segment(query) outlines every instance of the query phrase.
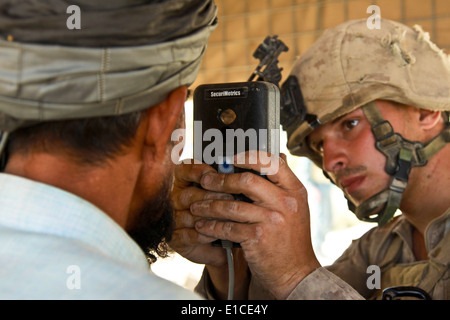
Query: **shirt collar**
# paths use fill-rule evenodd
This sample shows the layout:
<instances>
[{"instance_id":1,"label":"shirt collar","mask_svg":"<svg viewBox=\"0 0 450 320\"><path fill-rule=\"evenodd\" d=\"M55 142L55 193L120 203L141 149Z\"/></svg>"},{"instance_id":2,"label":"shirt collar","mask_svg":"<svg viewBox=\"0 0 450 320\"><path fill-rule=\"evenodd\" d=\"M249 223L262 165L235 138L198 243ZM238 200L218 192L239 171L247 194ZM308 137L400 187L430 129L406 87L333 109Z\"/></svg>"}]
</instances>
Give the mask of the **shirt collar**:
<instances>
[{"instance_id":1,"label":"shirt collar","mask_svg":"<svg viewBox=\"0 0 450 320\"><path fill-rule=\"evenodd\" d=\"M439 243L450 230L450 207L446 212L441 215L430 222L425 231L424 240L425 238L425 244L428 252L431 252ZM413 227L407 219L403 215L399 217L399 222L394 226L393 231L399 235L408 245L412 251L412 233Z\"/></svg>"},{"instance_id":2,"label":"shirt collar","mask_svg":"<svg viewBox=\"0 0 450 320\"><path fill-rule=\"evenodd\" d=\"M438 217L433 220L428 226L425 231L425 240L428 252L435 248L439 243L450 231L450 207L445 213Z\"/></svg>"}]
</instances>

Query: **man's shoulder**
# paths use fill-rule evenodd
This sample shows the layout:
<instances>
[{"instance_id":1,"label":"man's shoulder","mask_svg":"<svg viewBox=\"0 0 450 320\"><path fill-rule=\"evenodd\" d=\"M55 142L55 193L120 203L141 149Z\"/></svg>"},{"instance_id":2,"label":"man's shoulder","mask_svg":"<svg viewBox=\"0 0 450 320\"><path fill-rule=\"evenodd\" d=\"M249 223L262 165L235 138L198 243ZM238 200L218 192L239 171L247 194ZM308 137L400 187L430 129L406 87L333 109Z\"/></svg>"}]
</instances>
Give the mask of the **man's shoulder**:
<instances>
[{"instance_id":1,"label":"man's shoulder","mask_svg":"<svg viewBox=\"0 0 450 320\"><path fill-rule=\"evenodd\" d=\"M191 292L153 274L149 268L138 266L116 259L80 242L51 235L38 235L25 232L4 230L0 239L5 240L5 245L0 250L0 262L2 266L0 273L0 299L122 299L163 299L168 300L181 299L185 300L198 299L198 296Z\"/></svg>"}]
</instances>

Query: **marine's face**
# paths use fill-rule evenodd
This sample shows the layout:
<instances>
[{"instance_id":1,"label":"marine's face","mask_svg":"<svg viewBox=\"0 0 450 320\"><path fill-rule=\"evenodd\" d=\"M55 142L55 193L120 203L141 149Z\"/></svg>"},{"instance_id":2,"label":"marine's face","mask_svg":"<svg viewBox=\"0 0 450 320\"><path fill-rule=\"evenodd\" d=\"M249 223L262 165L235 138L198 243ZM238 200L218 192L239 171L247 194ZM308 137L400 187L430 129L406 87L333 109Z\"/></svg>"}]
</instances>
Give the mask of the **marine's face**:
<instances>
[{"instance_id":1,"label":"marine's face","mask_svg":"<svg viewBox=\"0 0 450 320\"><path fill-rule=\"evenodd\" d=\"M322 164L323 168L338 187L342 189L349 200L351 200L355 205L359 205L377 193L387 188L391 178L385 171L386 158L381 152L376 149L374 136L371 130L371 126L361 109L358 109L322 126L312 132L308 137L308 142L311 148L322 156L323 162ZM384 103L377 103L385 118L395 122L395 116L391 118L391 113L395 112L394 108Z\"/></svg>"}]
</instances>

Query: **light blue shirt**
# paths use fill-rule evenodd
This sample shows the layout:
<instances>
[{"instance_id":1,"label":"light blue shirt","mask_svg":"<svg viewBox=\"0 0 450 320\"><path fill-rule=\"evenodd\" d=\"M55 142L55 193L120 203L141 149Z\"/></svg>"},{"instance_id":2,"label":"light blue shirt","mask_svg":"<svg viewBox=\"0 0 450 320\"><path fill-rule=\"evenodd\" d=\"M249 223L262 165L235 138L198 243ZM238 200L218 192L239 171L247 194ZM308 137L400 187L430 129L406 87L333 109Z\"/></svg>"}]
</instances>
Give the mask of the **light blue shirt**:
<instances>
[{"instance_id":1,"label":"light blue shirt","mask_svg":"<svg viewBox=\"0 0 450 320\"><path fill-rule=\"evenodd\" d=\"M0 174L0 299L183 299L190 300L199 298L196 294L158 277L152 273L144 253L125 231L106 214L90 203L68 192L51 186L8 174Z\"/></svg>"}]
</instances>

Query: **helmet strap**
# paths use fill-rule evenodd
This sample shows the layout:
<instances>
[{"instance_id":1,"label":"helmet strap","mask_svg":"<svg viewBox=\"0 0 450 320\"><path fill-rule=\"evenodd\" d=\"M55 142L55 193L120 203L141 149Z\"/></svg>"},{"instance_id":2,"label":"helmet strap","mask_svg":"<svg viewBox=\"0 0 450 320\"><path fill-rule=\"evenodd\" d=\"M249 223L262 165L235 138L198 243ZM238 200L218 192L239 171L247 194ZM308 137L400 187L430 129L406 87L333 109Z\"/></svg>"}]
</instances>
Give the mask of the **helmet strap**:
<instances>
[{"instance_id":1,"label":"helmet strap","mask_svg":"<svg viewBox=\"0 0 450 320\"><path fill-rule=\"evenodd\" d=\"M409 173L411 166L411 153L404 149L400 150L399 169L392 178L388 188L371 197L358 207L352 206L354 207L349 206L350 208L361 221L377 222L379 226L382 226L388 222L393 217L400 205L402 199L402 195L407 186Z\"/></svg>"}]
</instances>

